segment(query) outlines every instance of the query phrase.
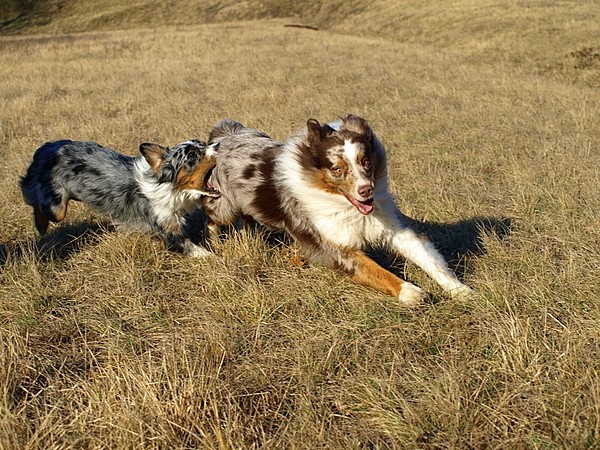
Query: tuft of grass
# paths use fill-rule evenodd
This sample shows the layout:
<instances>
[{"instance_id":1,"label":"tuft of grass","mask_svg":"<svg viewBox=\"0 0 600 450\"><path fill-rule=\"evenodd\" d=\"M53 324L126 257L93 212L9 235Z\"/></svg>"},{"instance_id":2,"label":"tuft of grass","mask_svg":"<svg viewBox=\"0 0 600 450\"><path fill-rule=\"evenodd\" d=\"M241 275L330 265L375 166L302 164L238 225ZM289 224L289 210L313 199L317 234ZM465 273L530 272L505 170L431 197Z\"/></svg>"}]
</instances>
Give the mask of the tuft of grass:
<instances>
[{"instance_id":1,"label":"tuft of grass","mask_svg":"<svg viewBox=\"0 0 600 450\"><path fill-rule=\"evenodd\" d=\"M0 448L597 448L600 437L599 392L600 320L599 147L596 54L599 12L584 2L471 2L459 0L439 4L391 0L293 4L286 2L128 2L104 0L97 2L63 2L44 25L19 28L20 35L0 36L1 147L0 188ZM134 156L141 142L153 141L165 145L191 138L206 139L212 123L228 116L282 139L312 117L325 122L350 111L368 119L388 150L391 192L419 231L430 236L453 267L481 296L467 303L450 300L416 267L375 251L377 261L432 292L433 302L409 312L389 297L356 285L339 273L321 267L292 265L298 249L281 235L233 230L214 246L216 257L198 261L170 253L153 236L115 231L85 206L72 202L66 221L41 238L35 234L30 209L22 200L17 183L35 149L48 140L67 138L93 140ZM192 220L192 234L201 240L202 212ZM317 30L284 26L292 23L314 26Z\"/></svg>"}]
</instances>

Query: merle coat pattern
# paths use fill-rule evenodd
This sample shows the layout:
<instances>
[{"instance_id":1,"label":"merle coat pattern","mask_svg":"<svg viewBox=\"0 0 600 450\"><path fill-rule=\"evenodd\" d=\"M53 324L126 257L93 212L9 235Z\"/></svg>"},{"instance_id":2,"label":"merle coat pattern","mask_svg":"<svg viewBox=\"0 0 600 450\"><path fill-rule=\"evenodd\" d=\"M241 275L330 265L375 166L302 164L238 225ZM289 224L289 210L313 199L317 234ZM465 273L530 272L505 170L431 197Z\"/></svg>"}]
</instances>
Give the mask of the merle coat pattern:
<instances>
[{"instance_id":1,"label":"merle coat pattern","mask_svg":"<svg viewBox=\"0 0 600 450\"><path fill-rule=\"evenodd\" d=\"M127 156L93 142L62 140L44 144L35 153L25 176L20 179L20 186L26 202L33 207L35 226L42 235L46 232L50 221L57 222L64 220L69 200L80 201L87 204L99 213L111 219L121 227L132 229L157 232L164 240L170 249L194 256L204 256L210 253L183 237L185 214L199 206L201 196L220 195L206 181L215 164L215 145L208 146L203 142L195 140L185 141L169 149L155 144L145 143L140 146L141 155L136 157Z\"/></svg>"},{"instance_id":2,"label":"merle coat pattern","mask_svg":"<svg viewBox=\"0 0 600 450\"><path fill-rule=\"evenodd\" d=\"M267 228L284 231L293 237L307 259L347 273L358 283L372 287L400 299L405 304L411 306L419 303L426 295L423 290L385 270L366 255L363 250L369 246L380 246L417 264L453 296L468 296L473 292L449 270L444 259L429 241L418 236L407 224L388 191L386 154L383 146L365 120L349 114L343 120L324 125L311 118L304 129L284 142L274 140L264 133L229 119L217 123L211 133L209 141L220 145L216 166L210 180L221 193L221 197L206 197L201 201L209 220L209 228L214 234L217 225L232 224L239 216L249 216Z\"/></svg>"}]
</instances>

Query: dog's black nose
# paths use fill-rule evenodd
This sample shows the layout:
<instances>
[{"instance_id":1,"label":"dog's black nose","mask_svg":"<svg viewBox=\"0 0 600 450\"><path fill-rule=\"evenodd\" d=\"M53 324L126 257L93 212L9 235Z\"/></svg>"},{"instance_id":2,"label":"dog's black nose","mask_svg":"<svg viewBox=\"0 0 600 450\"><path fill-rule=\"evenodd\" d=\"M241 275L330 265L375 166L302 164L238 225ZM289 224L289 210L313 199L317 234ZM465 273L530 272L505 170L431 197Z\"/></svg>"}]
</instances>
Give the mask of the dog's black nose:
<instances>
[{"instance_id":1,"label":"dog's black nose","mask_svg":"<svg viewBox=\"0 0 600 450\"><path fill-rule=\"evenodd\" d=\"M358 194L364 198L369 198L371 197L373 193L373 189L372 186L368 185L363 185L358 188Z\"/></svg>"}]
</instances>

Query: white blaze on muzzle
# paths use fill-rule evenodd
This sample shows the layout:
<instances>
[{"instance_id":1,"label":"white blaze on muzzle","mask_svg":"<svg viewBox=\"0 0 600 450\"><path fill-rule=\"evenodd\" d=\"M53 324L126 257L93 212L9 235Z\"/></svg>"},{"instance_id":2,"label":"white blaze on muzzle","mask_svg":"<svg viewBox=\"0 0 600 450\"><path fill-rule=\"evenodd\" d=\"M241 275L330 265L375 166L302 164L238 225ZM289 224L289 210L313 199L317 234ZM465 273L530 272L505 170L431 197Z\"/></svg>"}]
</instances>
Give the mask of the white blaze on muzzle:
<instances>
[{"instance_id":1,"label":"white blaze on muzzle","mask_svg":"<svg viewBox=\"0 0 600 450\"><path fill-rule=\"evenodd\" d=\"M344 156L348 165L349 174L350 172L356 181L351 192L345 195L349 202L363 215L368 215L372 213L373 209L373 200L372 195L373 189L371 189L371 195L367 196L363 196L359 191L366 186L374 188L372 180L371 180L364 175L364 171L362 165L359 164L358 159L359 149L356 143L346 140L344 143Z\"/></svg>"}]
</instances>

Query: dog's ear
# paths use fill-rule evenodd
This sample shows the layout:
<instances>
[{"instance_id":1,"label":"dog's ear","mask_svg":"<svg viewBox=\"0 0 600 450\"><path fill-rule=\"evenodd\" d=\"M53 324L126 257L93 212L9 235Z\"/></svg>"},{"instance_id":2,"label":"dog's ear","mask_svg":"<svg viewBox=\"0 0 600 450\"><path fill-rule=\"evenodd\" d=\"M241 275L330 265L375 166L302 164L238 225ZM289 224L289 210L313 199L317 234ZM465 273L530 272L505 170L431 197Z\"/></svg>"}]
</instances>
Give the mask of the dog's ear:
<instances>
[{"instance_id":1,"label":"dog's ear","mask_svg":"<svg viewBox=\"0 0 600 450\"><path fill-rule=\"evenodd\" d=\"M307 122L307 133L308 141L311 147L317 147L320 142L320 126L319 122L315 119L309 119Z\"/></svg>"},{"instance_id":2,"label":"dog's ear","mask_svg":"<svg viewBox=\"0 0 600 450\"><path fill-rule=\"evenodd\" d=\"M312 148L316 148L320 143L323 139L331 135L335 131L328 125L322 125L315 119L309 119L307 122L307 135L309 143Z\"/></svg>"},{"instance_id":3,"label":"dog's ear","mask_svg":"<svg viewBox=\"0 0 600 450\"><path fill-rule=\"evenodd\" d=\"M175 170L172 165L164 160L164 155L167 149L157 144L147 143L140 144L140 151L152 169L160 183L173 181L175 177Z\"/></svg>"},{"instance_id":4,"label":"dog's ear","mask_svg":"<svg viewBox=\"0 0 600 450\"><path fill-rule=\"evenodd\" d=\"M343 123L340 129L343 130L347 130L364 136L368 142L372 142L373 138L373 134L372 130L368 124L366 120L361 117L352 114L348 114L345 118L342 119Z\"/></svg>"},{"instance_id":5,"label":"dog's ear","mask_svg":"<svg viewBox=\"0 0 600 450\"><path fill-rule=\"evenodd\" d=\"M147 143L141 143L139 150L155 173L158 174L160 167L164 160L164 156L165 148L157 144Z\"/></svg>"}]
</instances>

